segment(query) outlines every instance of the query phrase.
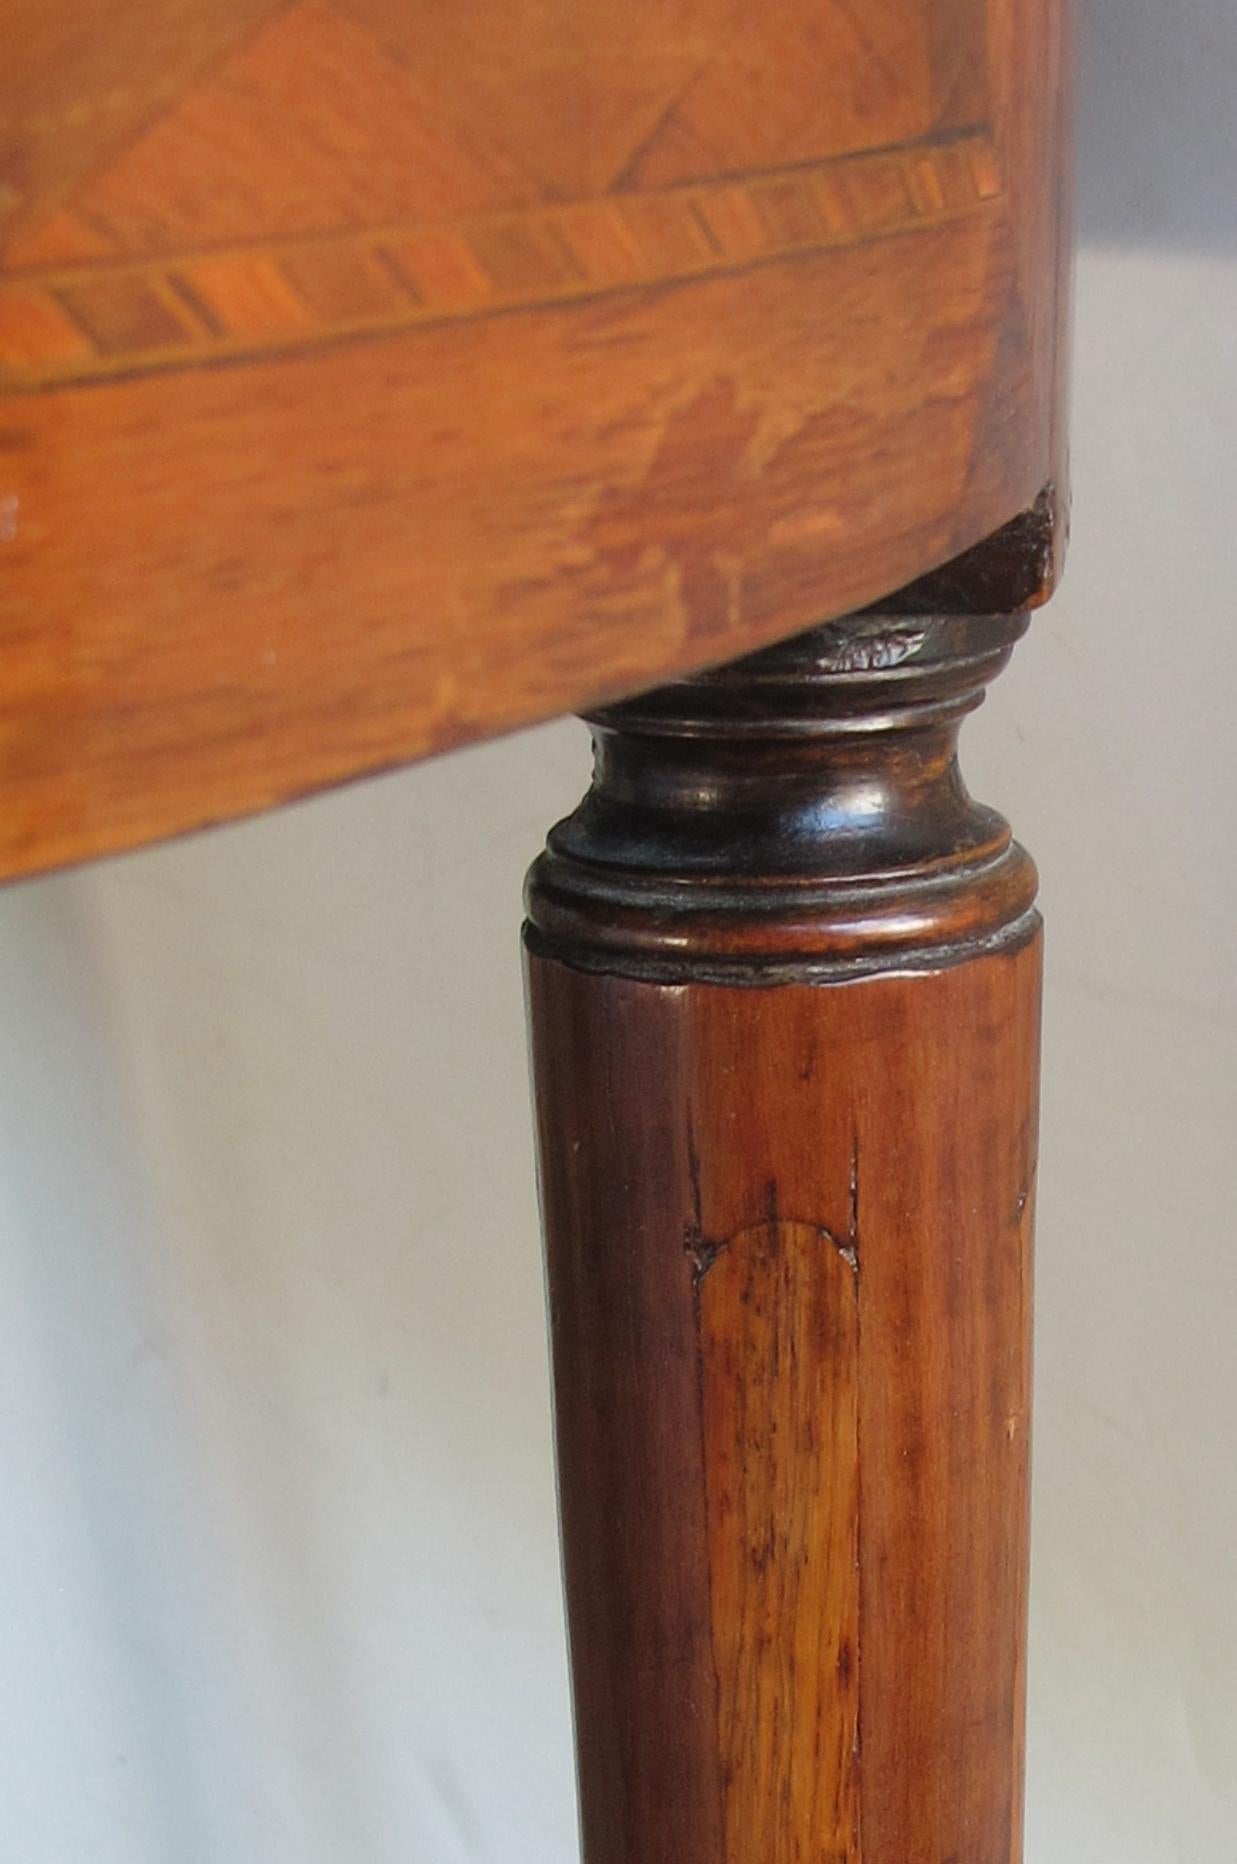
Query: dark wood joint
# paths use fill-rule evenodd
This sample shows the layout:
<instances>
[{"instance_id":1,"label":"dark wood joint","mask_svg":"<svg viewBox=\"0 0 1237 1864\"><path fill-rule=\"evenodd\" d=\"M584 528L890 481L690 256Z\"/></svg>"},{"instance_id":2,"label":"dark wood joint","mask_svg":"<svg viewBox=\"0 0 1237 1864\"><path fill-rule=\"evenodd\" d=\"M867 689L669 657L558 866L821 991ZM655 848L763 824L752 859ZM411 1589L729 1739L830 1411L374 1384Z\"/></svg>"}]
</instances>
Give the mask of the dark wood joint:
<instances>
[{"instance_id":1,"label":"dark wood joint","mask_svg":"<svg viewBox=\"0 0 1237 1864\"><path fill-rule=\"evenodd\" d=\"M999 815L970 798L958 767L958 731L1026 628L1026 615L913 617L873 612L821 628L734 664L592 715L595 779L577 811L555 829L529 880L527 937L531 950L583 968L648 978L757 984L843 977L957 961L1022 940L1034 929L1035 869Z\"/></svg>"}]
</instances>

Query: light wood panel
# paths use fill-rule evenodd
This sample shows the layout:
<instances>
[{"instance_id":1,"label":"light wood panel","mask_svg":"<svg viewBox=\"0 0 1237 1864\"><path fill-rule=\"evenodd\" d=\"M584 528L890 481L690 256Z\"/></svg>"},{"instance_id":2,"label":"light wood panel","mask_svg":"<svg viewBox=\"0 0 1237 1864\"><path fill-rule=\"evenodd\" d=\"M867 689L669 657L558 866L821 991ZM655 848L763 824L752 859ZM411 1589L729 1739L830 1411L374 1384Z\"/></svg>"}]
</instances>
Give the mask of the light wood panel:
<instances>
[{"instance_id":1,"label":"light wood panel","mask_svg":"<svg viewBox=\"0 0 1237 1864\"><path fill-rule=\"evenodd\" d=\"M1058 436L1062 24L1057 0L1028 0L668 0L636 9L610 0L173 0L106 0L62 8L0 0L0 28L13 52L0 84L0 874L26 872L241 812L726 657L887 592L968 547L1063 482Z\"/></svg>"}]
</instances>

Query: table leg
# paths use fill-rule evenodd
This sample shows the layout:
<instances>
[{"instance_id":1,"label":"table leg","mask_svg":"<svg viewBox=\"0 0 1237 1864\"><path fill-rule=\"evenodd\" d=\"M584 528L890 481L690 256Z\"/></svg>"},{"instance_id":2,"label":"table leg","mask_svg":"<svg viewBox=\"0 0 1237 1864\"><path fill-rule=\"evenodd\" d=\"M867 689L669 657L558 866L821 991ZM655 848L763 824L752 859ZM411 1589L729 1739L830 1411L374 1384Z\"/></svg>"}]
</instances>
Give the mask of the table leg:
<instances>
[{"instance_id":1,"label":"table leg","mask_svg":"<svg viewBox=\"0 0 1237 1864\"><path fill-rule=\"evenodd\" d=\"M1023 618L862 616L595 717L595 783L532 872L526 932L556 1395L556 1424L586 1864L1013 1864L1021 1857L1031 1253L1041 954L1033 867L996 814L972 802L957 771L957 729L1023 628Z\"/></svg>"}]
</instances>

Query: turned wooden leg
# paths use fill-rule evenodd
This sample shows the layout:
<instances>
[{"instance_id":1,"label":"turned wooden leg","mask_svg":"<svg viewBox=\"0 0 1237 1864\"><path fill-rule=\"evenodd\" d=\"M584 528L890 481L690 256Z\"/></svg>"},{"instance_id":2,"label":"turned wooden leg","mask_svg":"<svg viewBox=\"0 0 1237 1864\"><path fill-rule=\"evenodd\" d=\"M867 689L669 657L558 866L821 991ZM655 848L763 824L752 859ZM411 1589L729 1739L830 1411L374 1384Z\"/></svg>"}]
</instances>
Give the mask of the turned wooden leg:
<instances>
[{"instance_id":1,"label":"turned wooden leg","mask_svg":"<svg viewBox=\"0 0 1237 1864\"><path fill-rule=\"evenodd\" d=\"M998 816L970 800L955 761L958 726L1025 626L1021 617L907 619L865 614L714 673L596 715L594 787L531 873L527 942L556 1393L556 1421L586 1864L1011 1864L1021 1857L1031 1235L1035 1159L1040 942L1033 867Z\"/></svg>"}]
</instances>

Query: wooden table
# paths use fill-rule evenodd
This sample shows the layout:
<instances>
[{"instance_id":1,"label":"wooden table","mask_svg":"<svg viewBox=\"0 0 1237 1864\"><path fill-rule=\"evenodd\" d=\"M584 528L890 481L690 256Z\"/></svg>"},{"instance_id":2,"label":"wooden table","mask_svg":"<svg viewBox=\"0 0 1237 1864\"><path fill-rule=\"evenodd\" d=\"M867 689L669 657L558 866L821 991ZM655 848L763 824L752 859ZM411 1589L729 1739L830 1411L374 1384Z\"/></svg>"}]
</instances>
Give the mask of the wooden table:
<instances>
[{"instance_id":1,"label":"wooden table","mask_svg":"<svg viewBox=\"0 0 1237 1864\"><path fill-rule=\"evenodd\" d=\"M1021 1856L1030 1296L1040 959L1033 864L958 775L957 730L1054 584L1065 539L1064 384L1069 267L1069 44L1063 0L160 0L99 0L73 21L35 0L0 0L10 60L0 84L0 875L10 880L224 819L566 709L588 712L597 742L593 787L531 874L526 929L586 1864L1011 1864Z\"/></svg>"}]
</instances>

